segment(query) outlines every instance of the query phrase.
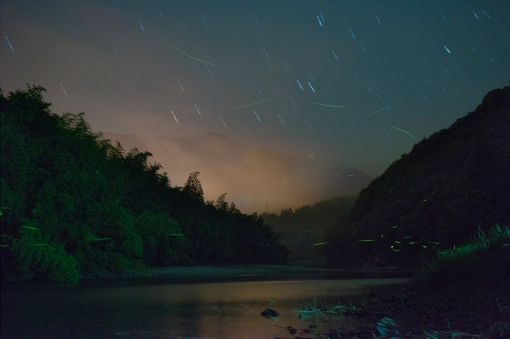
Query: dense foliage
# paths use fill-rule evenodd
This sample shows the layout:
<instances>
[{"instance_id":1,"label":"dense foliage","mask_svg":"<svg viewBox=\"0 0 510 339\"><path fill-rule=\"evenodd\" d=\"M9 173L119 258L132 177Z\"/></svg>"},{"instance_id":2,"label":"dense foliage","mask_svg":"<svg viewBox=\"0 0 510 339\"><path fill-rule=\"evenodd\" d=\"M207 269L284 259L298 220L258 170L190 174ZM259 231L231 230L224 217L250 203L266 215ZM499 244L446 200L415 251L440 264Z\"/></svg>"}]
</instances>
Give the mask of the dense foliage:
<instances>
[{"instance_id":1,"label":"dense foliage","mask_svg":"<svg viewBox=\"0 0 510 339\"><path fill-rule=\"evenodd\" d=\"M415 285L421 290L429 294L438 293L445 295L457 292L474 294L475 290L500 289L504 287L510 292L510 227L501 227L498 224L485 233L482 229L473 241L457 248L439 252L436 260L429 263L412 279L411 284ZM509 293L507 299L510 299Z\"/></svg>"},{"instance_id":2,"label":"dense foliage","mask_svg":"<svg viewBox=\"0 0 510 339\"><path fill-rule=\"evenodd\" d=\"M332 227L338 222L340 218L348 214L350 210L354 205L356 196L347 196L345 197L337 197L330 199L321 201L312 205L305 205L293 211L291 208L282 210L280 215L273 213L262 213L261 216L264 221L274 227L275 231L282 233L282 243L292 252L288 260L295 262L321 263L325 261L324 250L324 245L327 241L325 234L326 230Z\"/></svg>"},{"instance_id":3,"label":"dense foliage","mask_svg":"<svg viewBox=\"0 0 510 339\"><path fill-rule=\"evenodd\" d=\"M109 272L146 271L149 266L184 265L222 263L286 263L288 253L270 227L259 216L241 214L234 204L225 202L225 195L220 196L216 202L205 202L197 171L192 173L183 187L172 187L166 173L160 173L161 164L147 162L152 154L133 149L126 153L118 142L115 147L107 140L101 139L101 133L93 133L84 118L84 113L56 115L49 111L50 104L42 100L43 87L29 85L27 90L15 90L6 97L0 92L1 126L1 240L2 278L14 279L47 278L66 281L76 281L85 276L99 276Z\"/></svg>"},{"instance_id":4,"label":"dense foliage","mask_svg":"<svg viewBox=\"0 0 510 339\"><path fill-rule=\"evenodd\" d=\"M329 235L326 254L329 263L334 266L375 265L394 265L421 266L423 262L435 257L436 253L464 244L472 239L480 229L487 230L496 224L509 225L510 219L510 87L490 91L475 111L456 121L450 128L439 131L415 145L409 154L405 154L361 192L349 217L339 224Z\"/></svg>"}]
</instances>

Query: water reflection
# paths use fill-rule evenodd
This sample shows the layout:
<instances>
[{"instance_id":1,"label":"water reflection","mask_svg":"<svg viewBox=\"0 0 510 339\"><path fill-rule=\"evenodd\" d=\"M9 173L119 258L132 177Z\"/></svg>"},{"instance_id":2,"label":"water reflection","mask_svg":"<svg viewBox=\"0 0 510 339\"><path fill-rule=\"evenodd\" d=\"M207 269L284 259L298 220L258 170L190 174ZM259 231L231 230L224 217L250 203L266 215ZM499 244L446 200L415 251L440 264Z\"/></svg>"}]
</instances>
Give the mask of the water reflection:
<instances>
[{"instance_id":1,"label":"water reflection","mask_svg":"<svg viewBox=\"0 0 510 339\"><path fill-rule=\"evenodd\" d=\"M313 280L291 281L263 281L127 286L70 286L51 284L32 284L10 285L2 289L1 338L8 338L172 338L257 338L294 337L285 329L288 325L298 329L305 329L316 323L322 331L344 325L345 319L331 314L300 318L296 311L311 306L315 297L318 304L337 304L342 297L358 294L364 290L381 285L403 283L406 279L369 280ZM281 315L277 319L263 318L259 313L267 308L272 308Z\"/></svg>"}]
</instances>

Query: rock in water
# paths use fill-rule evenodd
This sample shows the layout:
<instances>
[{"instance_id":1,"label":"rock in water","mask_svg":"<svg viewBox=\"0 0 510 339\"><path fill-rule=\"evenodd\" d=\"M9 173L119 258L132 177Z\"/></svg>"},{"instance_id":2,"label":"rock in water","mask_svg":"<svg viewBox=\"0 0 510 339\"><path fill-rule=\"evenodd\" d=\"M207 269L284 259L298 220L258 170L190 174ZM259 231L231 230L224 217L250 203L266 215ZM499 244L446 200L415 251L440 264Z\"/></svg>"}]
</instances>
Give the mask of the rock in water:
<instances>
[{"instance_id":1,"label":"rock in water","mask_svg":"<svg viewBox=\"0 0 510 339\"><path fill-rule=\"evenodd\" d=\"M262 316L267 317L278 317L280 314L277 312L271 309L268 308L259 314Z\"/></svg>"}]
</instances>

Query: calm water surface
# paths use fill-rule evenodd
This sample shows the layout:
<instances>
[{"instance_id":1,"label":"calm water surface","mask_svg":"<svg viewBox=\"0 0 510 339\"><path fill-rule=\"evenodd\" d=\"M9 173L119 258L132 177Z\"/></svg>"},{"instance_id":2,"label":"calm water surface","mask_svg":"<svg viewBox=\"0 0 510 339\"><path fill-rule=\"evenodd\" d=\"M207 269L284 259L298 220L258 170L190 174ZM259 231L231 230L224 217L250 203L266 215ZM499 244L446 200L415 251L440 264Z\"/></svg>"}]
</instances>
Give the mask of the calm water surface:
<instances>
[{"instance_id":1,"label":"calm water surface","mask_svg":"<svg viewBox=\"0 0 510 339\"><path fill-rule=\"evenodd\" d=\"M285 337L292 338L300 334L291 335L284 327L291 326L297 329L304 329L317 322L321 331L345 325L347 319L331 314L300 318L297 311L311 306L315 297L318 305L335 305L342 298L355 295L382 285L403 283L408 279L365 279L361 280L305 280L283 281L258 281L169 284L122 282L81 283L77 285L50 283L2 284L1 307L1 338L215 338L219 339L242 338L266 338ZM265 318L259 314L267 308L275 309L280 315L277 320ZM304 337L314 337L310 334Z\"/></svg>"}]
</instances>

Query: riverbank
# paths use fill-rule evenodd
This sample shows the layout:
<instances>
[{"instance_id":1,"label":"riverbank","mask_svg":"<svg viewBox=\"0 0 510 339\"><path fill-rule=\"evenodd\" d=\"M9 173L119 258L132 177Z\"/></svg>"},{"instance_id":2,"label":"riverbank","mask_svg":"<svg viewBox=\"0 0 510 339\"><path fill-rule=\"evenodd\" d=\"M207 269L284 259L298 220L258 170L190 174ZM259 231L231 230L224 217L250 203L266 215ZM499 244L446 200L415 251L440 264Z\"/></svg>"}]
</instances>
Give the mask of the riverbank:
<instances>
[{"instance_id":1,"label":"riverbank","mask_svg":"<svg viewBox=\"0 0 510 339\"><path fill-rule=\"evenodd\" d=\"M406 338L428 338L432 339L447 338L474 338L497 339L510 338L510 288L502 284L495 284L483 290L461 291L451 290L447 293L441 291L425 293L411 283L395 285L393 289L381 290L369 293L345 303L351 305L351 311L350 316L356 319L357 326L347 329L340 329L334 334L330 335L330 338L370 337L373 333L387 337Z\"/></svg>"},{"instance_id":2,"label":"riverbank","mask_svg":"<svg viewBox=\"0 0 510 339\"><path fill-rule=\"evenodd\" d=\"M329 334L322 330L316 338L356 338L382 337L435 339L444 338L509 338L510 322L510 289L504 284L485 285L485 289L476 288L472 290L448 288L425 292L421 286L416 285L416 280L402 279L385 279L388 283L362 288L354 288L357 292L349 296L334 298L336 305L317 305L316 311L306 311L306 315L316 313L318 320L346 318L343 327L329 326ZM327 269L289 265L224 265L220 266L176 267L154 268L149 271L150 275L128 274L111 276L112 279L98 279L82 280L78 285L90 294L83 302L105 287L113 292L117 288L130 291L134 288L165 289L176 284L189 283L194 287L209 282L225 282L271 280L289 281L289 286L295 283L289 280L328 280L340 275L353 279L357 279L356 275L384 275L395 278L397 274L408 274L412 272L389 268L357 270ZM74 295L74 286L63 288L69 294L68 298ZM285 292L273 294L272 298L285 298ZM278 325L284 328L291 324L282 319ZM314 302L312 297L307 303L312 306ZM253 316L258 317L258 310ZM282 305L275 304L276 309Z\"/></svg>"},{"instance_id":3,"label":"riverbank","mask_svg":"<svg viewBox=\"0 0 510 339\"><path fill-rule=\"evenodd\" d=\"M105 275L101 278L142 279L163 281L168 283L175 282L200 282L223 281L262 280L288 280L333 279L388 279L395 278L410 279L413 275L414 271L396 268L377 268L353 270L341 269L330 269L310 267L298 265L248 265L227 264L215 266L206 266L184 267L179 266L150 268L148 272L127 272L120 275Z\"/></svg>"},{"instance_id":4,"label":"riverbank","mask_svg":"<svg viewBox=\"0 0 510 339\"><path fill-rule=\"evenodd\" d=\"M472 290L467 289L457 290L445 286L434 291L425 291L418 285L416 280L407 279L387 286L380 286L369 289L361 296L340 299L342 312L337 315L355 320L348 323L352 326L331 330L329 334L321 333L319 338L360 338L378 336L401 338L486 338L495 339L510 338L510 289L504 284L487 285L484 290L474 286ZM149 283L153 282L164 283L273 280L346 279L370 279L411 277L414 272L396 268L376 268L360 270L328 269L289 265L224 265L218 266L178 267L152 268L149 276L124 275L123 279L146 279ZM317 312L323 312L318 307Z\"/></svg>"},{"instance_id":5,"label":"riverbank","mask_svg":"<svg viewBox=\"0 0 510 339\"><path fill-rule=\"evenodd\" d=\"M438 253L437 259L429 263L406 284L397 287L402 290L384 294L371 293L354 301L353 315L359 319L360 324L369 318L372 328L358 328L343 336L353 335L363 337L367 333L375 330L382 335L387 337L450 338L473 338L510 339L510 228L496 226L487 232L480 231L476 239L468 244Z\"/></svg>"}]
</instances>

